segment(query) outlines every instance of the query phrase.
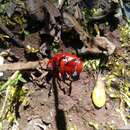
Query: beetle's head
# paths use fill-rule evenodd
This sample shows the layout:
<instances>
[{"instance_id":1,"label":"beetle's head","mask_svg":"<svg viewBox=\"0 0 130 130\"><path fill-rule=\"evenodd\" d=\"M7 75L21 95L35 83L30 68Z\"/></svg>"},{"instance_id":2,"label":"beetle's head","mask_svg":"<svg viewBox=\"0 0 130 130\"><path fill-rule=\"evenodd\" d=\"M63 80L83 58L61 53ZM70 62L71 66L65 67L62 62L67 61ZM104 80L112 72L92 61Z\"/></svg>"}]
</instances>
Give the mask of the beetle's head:
<instances>
[{"instance_id":1,"label":"beetle's head","mask_svg":"<svg viewBox=\"0 0 130 130\"><path fill-rule=\"evenodd\" d=\"M75 81L79 79L79 74L75 71L71 76L71 78Z\"/></svg>"}]
</instances>

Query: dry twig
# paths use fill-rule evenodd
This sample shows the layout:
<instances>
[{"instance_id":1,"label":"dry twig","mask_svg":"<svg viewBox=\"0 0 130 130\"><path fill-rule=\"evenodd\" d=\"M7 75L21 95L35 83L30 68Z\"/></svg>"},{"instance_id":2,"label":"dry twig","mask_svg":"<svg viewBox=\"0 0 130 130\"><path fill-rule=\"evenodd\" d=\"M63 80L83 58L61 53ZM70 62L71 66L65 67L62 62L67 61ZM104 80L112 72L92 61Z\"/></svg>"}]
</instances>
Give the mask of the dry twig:
<instances>
[{"instance_id":1,"label":"dry twig","mask_svg":"<svg viewBox=\"0 0 130 130\"><path fill-rule=\"evenodd\" d=\"M72 24L75 30L79 35L80 36L80 40L84 43L85 46L89 47L88 40L89 39L91 39L88 33L84 31L82 27L79 23L74 16L72 16L69 14L65 12L64 11L63 16L69 20Z\"/></svg>"},{"instance_id":2,"label":"dry twig","mask_svg":"<svg viewBox=\"0 0 130 130\"><path fill-rule=\"evenodd\" d=\"M0 71L11 71L22 70L35 69L41 65L42 69L46 69L46 64L47 66L48 59L43 59L45 60L37 61L23 63L21 62L14 63L4 64L0 65Z\"/></svg>"}]
</instances>

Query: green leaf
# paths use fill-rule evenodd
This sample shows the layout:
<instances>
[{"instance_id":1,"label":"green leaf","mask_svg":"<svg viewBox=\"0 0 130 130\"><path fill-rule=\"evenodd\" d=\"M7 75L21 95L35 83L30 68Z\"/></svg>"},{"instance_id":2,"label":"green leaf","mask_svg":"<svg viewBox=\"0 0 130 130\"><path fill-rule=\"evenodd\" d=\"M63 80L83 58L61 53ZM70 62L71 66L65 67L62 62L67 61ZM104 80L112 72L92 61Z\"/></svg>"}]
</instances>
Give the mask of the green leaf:
<instances>
[{"instance_id":1,"label":"green leaf","mask_svg":"<svg viewBox=\"0 0 130 130\"><path fill-rule=\"evenodd\" d=\"M0 124L0 130L3 130L3 125L1 121Z\"/></svg>"},{"instance_id":2,"label":"green leaf","mask_svg":"<svg viewBox=\"0 0 130 130\"><path fill-rule=\"evenodd\" d=\"M27 82L22 76L20 79L21 82L26 83Z\"/></svg>"}]
</instances>

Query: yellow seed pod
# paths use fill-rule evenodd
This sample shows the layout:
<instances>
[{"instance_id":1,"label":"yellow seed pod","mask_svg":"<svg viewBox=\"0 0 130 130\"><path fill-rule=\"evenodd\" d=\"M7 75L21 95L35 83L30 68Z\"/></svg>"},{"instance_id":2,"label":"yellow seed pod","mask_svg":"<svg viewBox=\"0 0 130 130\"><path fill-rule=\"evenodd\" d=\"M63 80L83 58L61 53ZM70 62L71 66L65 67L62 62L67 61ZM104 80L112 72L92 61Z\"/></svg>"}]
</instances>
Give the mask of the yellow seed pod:
<instances>
[{"instance_id":1,"label":"yellow seed pod","mask_svg":"<svg viewBox=\"0 0 130 130\"><path fill-rule=\"evenodd\" d=\"M104 81L101 76L102 75L99 75L96 82L94 89L92 93L92 100L95 106L99 108L100 108L105 105L106 100L105 85Z\"/></svg>"}]
</instances>

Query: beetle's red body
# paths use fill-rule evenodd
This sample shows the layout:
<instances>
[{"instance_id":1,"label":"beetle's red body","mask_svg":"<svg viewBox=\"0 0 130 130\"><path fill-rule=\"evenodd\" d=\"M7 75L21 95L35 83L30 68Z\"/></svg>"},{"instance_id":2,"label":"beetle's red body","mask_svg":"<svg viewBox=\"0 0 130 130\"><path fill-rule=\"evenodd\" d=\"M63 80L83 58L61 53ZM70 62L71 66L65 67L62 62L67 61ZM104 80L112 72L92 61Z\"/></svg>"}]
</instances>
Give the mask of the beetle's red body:
<instances>
[{"instance_id":1,"label":"beetle's red body","mask_svg":"<svg viewBox=\"0 0 130 130\"><path fill-rule=\"evenodd\" d=\"M53 71L53 73L55 76L59 76L59 74L62 78L67 75L67 76L71 76L71 77L75 76L79 76L83 68L83 64L79 57L76 56L66 52L65 53L61 53L57 54L48 61L48 65L47 66L48 69Z\"/></svg>"}]
</instances>

